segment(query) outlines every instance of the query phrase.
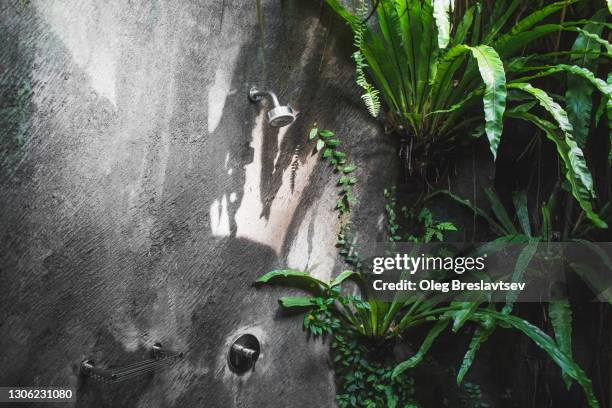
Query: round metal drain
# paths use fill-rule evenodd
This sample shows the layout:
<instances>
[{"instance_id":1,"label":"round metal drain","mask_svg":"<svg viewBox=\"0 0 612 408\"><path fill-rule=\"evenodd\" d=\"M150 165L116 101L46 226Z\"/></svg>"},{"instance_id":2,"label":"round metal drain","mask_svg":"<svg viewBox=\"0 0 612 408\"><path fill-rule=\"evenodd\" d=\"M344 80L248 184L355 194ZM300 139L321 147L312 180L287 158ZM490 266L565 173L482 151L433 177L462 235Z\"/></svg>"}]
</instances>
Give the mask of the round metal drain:
<instances>
[{"instance_id":1,"label":"round metal drain","mask_svg":"<svg viewBox=\"0 0 612 408\"><path fill-rule=\"evenodd\" d=\"M239 375L252 369L260 354L260 344L256 337L250 334L245 334L236 339L231 346L228 353L228 363L231 370Z\"/></svg>"}]
</instances>

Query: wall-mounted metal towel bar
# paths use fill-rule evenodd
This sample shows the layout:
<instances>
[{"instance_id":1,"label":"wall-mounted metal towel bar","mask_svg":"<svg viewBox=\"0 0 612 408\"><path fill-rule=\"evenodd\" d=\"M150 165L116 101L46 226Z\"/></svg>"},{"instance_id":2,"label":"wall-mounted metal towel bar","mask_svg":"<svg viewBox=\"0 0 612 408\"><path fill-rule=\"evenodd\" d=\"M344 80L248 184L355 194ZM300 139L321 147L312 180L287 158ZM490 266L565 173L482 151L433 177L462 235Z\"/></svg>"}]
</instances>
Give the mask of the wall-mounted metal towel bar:
<instances>
[{"instance_id":1,"label":"wall-mounted metal towel bar","mask_svg":"<svg viewBox=\"0 0 612 408\"><path fill-rule=\"evenodd\" d=\"M183 357L183 353L171 351L164 349L160 343L155 343L151 351L151 358L149 359L118 368L102 368L96 367L93 360L86 360L81 363L81 373L85 376L109 384L124 381L158 369L172 364Z\"/></svg>"}]
</instances>

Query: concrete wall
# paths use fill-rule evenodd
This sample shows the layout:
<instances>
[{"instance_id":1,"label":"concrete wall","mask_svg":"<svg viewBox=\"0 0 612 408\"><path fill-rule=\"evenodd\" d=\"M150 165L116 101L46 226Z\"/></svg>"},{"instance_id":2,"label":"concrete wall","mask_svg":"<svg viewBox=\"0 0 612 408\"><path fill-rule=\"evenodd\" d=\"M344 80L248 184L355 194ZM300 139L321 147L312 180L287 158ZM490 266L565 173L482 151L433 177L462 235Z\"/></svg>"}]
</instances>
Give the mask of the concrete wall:
<instances>
[{"instance_id":1,"label":"concrete wall","mask_svg":"<svg viewBox=\"0 0 612 408\"><path fill-rule=\"evenodd\" d=\"M259 18L256 1L93 1L10 0L0 6L3 107L12 105L8 93L26 83L33 90L21 108L27 114L18 127L22 133L3 125L3 143L8 144L0 177L0 385L78 387L77 407L332 407L335 394L325 346L307 339L299 318L280 315L276 301L284 289L251 287L256 277L276 267L310 268L316 276L328 278L339 265L333 245L337 231L335 177L313 152L306 136L313 122L338 131L347 150L359 165L361 203L355 215L362 238L379 239L383 188L395 180L395 150L360 105L349 57L351 38L344 26L320 2L295 0L262 0ZM78 362L90 356L102 367L141 360L155 340L187 354L174 367L124 384L104 387L78 378ZM248 101L245 92L254 84L273 89L300 114L292 126L273 131L264 121L265 109ZM238 377L226 368L226 354L230 340L243 331L258 335L263 350L254 372ZM295 181L291 177L290 164L299 161Z\"/></svg>"}]
</instances>

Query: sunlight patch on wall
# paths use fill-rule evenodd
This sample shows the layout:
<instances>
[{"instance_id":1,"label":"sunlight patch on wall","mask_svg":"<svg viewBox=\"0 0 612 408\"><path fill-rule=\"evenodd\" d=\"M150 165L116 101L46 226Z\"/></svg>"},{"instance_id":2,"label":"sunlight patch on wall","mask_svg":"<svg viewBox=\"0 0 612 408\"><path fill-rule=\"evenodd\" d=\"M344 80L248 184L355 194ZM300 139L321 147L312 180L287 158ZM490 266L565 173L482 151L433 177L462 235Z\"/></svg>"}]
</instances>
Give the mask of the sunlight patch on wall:
<instances>
[{"instance_id":1,"label":"sunlight patch on wall","mask_svg":"<svg viewBox=\"0 0 612 408\"><path fill-rule=\"evenodd\" d=\"M71 2L65 3L60 2L36 1L34 5L40 15L50 27L52 31L62 42L71 55L74 61L89 77L91 86L98 95L105 98L116 107L116 72L119 49L119 40L122 35L119 23L114 24L113 8L97 7L89 1L75 3ZM98 24L90 24L93 19ZM97 16L93 18L94 11Z\"/></svg>"},{"instance_id":2,"label":"sunlight patch on wall","mask_svg":"<svg viewBox=\"0 0 612 408\"><path fill-rule=\"evenodd\" d=\"M211 229L213 236L224 237L230 235L230 228L228 212L227 205L227 195L224 194L221 200L215 199L210 207L210 217Z\"/></svg>"},{"instance_id":3,"label":"sunlight patch on wall","mask_svg":"<svg viewBox=\"0 0 612 408\"><path fill-rule=\"evenodd\" d=\"M210 87L208 93L208 115L207 119L208 125L208 132L211 133L215 131L219 124L223 115L224 110L227 97L237 91L231 91L231 83L234 73L236 60L240 49L239 45L235 45L224 52L220 61L219 67L215 72L215 77L214 82Z\"/></svg>"},{"instance_id":4,"label":"sunlight patch on wall","mask_svg":"<svg viewBox=\"0 0 612 408\"><path fill-rule=\"evenodd\" d=\"M330 222L335 216L333 209L335 204L334 200L336 196L334 183L328 183L325 187L322 197L315 205L307 211L299 227L298 231L289 251L287 258L288 267L293 269L308 270L313 276L325 281L330 280L336 257L335 243L338 230L337 222Z\"/></svg>"},{"instance_id":5,"label":"sunlight patch on wall","mask_svg":"<svg viewBox=\"0 0 612 408\"><path fill-rule=\"evenodd\" d=\"M235 220L237 228L236 237L245 238L268 246L273 249L279 254L284 242L286 234L309 178L316 164L318 155L310 156L301 167L295 178L294 191L291 190L291 167L286 168L283 173L281 186L276 194L271 206L269 220L262 216L263 208L260 191L264 138L264 126L268 126L265 117L265 112L263 109L257 117L252 132L250 146L254 150L253 161L245 166L245 180L242 199L235 216Z\"/></svg>"}]
</instances>

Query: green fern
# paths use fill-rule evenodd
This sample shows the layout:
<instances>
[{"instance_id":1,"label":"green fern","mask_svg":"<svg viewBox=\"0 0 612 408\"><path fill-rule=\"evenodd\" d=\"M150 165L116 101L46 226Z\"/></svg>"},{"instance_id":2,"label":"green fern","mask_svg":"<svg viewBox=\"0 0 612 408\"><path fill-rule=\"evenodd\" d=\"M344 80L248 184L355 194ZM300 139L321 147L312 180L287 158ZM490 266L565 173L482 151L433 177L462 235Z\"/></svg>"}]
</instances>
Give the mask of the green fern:
<instances>
[{"instance_id":1,"label":"green fern","mask_svg":"<svg viewBox=\"0 0 612 408\"><path fill-rule=\"evenodd\" d=\"M368 11L365 2L361 0L357 15L360 19L359 23L356 26L354 33L354 44L357 49L353 54L356 66L356 82L365 92L361 97L365 104L370 114L374 117L378 117L380 110L380 104L379 91L372 85L368 81L365 74L365 70L368 66L361 51L365 29L365 22L363 21L366 17Z\"/></svg>"}]
</instances>

